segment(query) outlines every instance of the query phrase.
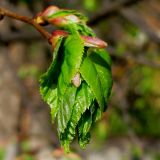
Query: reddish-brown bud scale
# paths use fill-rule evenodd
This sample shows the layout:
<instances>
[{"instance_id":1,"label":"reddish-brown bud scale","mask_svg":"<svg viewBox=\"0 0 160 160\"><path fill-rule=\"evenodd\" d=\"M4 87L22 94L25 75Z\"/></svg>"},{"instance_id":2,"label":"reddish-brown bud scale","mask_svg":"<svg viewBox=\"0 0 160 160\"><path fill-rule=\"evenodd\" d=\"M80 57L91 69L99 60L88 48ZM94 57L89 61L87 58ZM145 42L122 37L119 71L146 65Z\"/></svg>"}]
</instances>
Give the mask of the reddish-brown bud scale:
<instances>
[{"instance_id":1,"label":"reddish-brown bud scale","mask_svg":"<svg viewBox=\"0 0 160 160\"><path fill-rule=\"evenodd\" d=\"M88 47L99 48L105 48L107 45L107 43L98 38L89 36L85 36L83 35L81 36L80 36L83 41L84 41L84 45ZM49 43L53 45L51 46L55 46L56 43L60 36L61 37L66 37L70 34L69 33L63 30L57 30L53 32L52 31L52 35L50 39L49 38Z\"/></svg>"},{"instance_id":2,"label":"reddish-brown bud scale","mask_svg":"<svg viewBox=\"0 0 160 160\"><path fill-rule=\"evenodd\" d=\"M67 31L61 30L57 30L52 32L52 36L63 36L64 37L68 36L69 33Z\"/></svg>"},{"instance_id":3,"label":"reddish-brown bud scale","mask_svg":"<svg viewBox=\"0 0 160 160\"><path fill-rule=\"evenodd\" d=\"M51 18L51 14L52 15L58 11L59 10L61 10L58 7L54 6L50 6L47 8L42 12L41 12L38 14L37 15L34 19L38 24L43 25L47 24L49 23L59 27L62 27L71 23L79 23L80 21L80 19L76 16L72 14L64 16L53 18Z\"/></svg>"},{"instance_id":4,"label":"reddish-brown bud scale","mask_svg":"<svg viewBox=\"0 0 160 160\"><path fill-rule=\"evenodd\" d=\"M84 41L86 46L90 47L101 48L105 48L107 45L107 43L100 39L95 37L88 36L84 36L82 35L81 37Z\"/></svg>"},{"instance_id":5,"label":"reddish-brown bud scale","mask_svg":"<svg viewBox=\"0 0 160 160\"><path fill-rule=\"evenodd\" d=\"M69 15L65 17L66 19L67 20L73 23L77 23L81 21L80 20L77 16L70 14L72 15Z\"/></svg>"},{"instance_id":6,"label":"reddish-brown bud scale","mask_svg":"<svg viewBox=\"0 0 160 160\"><path fill-rule=\"evenodd\" d=\"M58 27L61 27L67 24L67 20L63 17L59 17L52 19L53 18L48 18L47 20L49 23L54 25Z\"/></svg>"},{"instance_id":7,"label":"reddish-brown bud scale","mask_svg":"<svg viewBox=\"0 0 160 160\"><path fill-rule=\"evenodd\" d=\"M40 12L34 17L34 21L39 24L42 25L47 25L48 23L46 19L53 14L59 10L59 8L55 6L50 6L48 7L44 10L45 11Z\"/></svg>"},{"instance_id":8,"label":"reddish-brown bud scale","mask_svg":"<svg viewBox=\"0 0 160 160\"><path fill-rule=\"evenodd\" d=\"M55 30L57 31L53 31L51 36L49 40L48 39L49 43L53 46L54 49L56 45L59 38L62 37L67 37L68 36L68 32L61 30Z\"/></svg>"},{"instance_id":9,"label":"reddish-brown bud scale","mask_svg":"<svg viewBox=\"0 0 160 160\"><path fill-rule=\"evenodd\" d=\"M52 6L47 7L42 13L43 18L44 17L48 17L55 13L59 10L61 10L57 7L52 5Z\"/></svg>"},{"instance_id":10,"label":"reddish-brown bud scale","mask_svg":"<svg viewBox=\"0 0 160 160\"><path fill-rule=\"evenodd\" d=\"M56 26L61 27L65 26L71 23L76 23L80 22L79 18L76 16L71 14L71 15L64 16L62 17L50 18L46 18L46 22L47 21L52 24Z\"/></svg>"}]
</instances>

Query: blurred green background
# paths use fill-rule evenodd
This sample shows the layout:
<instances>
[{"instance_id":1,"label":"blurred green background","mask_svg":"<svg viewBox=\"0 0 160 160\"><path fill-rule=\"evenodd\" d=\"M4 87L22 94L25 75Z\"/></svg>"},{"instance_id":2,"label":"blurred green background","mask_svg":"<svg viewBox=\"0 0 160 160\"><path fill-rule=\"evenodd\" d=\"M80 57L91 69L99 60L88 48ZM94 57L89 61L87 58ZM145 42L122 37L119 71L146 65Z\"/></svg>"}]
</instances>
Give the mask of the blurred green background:
<instances>
[{"instance_id":1,"label":"blurred green background","mask_svg":"<svg viewBox=\"0 0 160 160\"><path fill-rule=\"evenodd\" d=\"M159 19L160 11L160 0L14 0L0 0L0 6L9 9L18 13L32 17L38 12L42 10L49 5L56 5L61 8L77 9L89 17L88 25L92 27L96 33L98 37L104 40L108 43L107 49L112 57L112 70L114 83L107 112L105 112L103 117L92 129L92 139L86 150L81 150L77 144L73 143L72 148L73 152L67 155L60 148L55 124L51 124L49 107L43 102L39 94L39 88L38 79L41 74L45 72L51 61L52 57L52 49L36 30L29 25L5 17L0 23L0 120L0 160L53 160L57 159L70 160L78 160L82 159L91 160L160 160L160 44L160 23ZM55 30L55 27L50 26L45 28L50 31Z\"/></svg>"}]
</instances>

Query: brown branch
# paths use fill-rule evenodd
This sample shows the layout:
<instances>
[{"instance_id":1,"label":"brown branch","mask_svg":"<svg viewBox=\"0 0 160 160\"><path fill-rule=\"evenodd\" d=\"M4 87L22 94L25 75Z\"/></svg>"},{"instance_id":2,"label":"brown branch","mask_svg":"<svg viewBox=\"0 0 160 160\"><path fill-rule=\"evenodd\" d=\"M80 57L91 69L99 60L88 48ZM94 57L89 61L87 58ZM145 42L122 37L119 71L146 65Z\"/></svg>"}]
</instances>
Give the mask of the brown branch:
<instances>
[{"instance_id":1,"label":"brown branch","mask_svg":"<svg viewBox=\"0 0 160 160\"><path fill-rule=\"evenodd\" d=\"M120 56L116 54L116 51L113 46L110 46L106 48L109 52L112 58L115 58L119 60L125 60L125 61L140 65L146 66L156 69L160 69L160 63L150 60L147 58L140 56L142 57L137 56L139 57L134 57L132 53L128 53L128 52L123 54L123 55ZM26 31L22 33L20 32L21 33L4 34L5 35L1 34L0 37L0 42L3 43L9 43L13 41L23 41L27 42L36 41L34 40L39 41L43 40L40 35L33 31L34 32L30 32Z\"/></svg>"},{"instance_id":2,"label":"brown branch","mask_svg":"<svg viewBox=\"0 0 160 160\"><path fill-rule=\"evenodd\" d=\"M0 15L10 17L17 20L24 22L31 25L32 26L42 34L42 36L48 40L50 38L50 34L45 30L31 18L30 18L26 16L22 16L8 10L4 8L0 7Z\"/></svg>"},{"instance_id":3,"label":"brown branch","mask_svg":"<svg viewBox=\"0 0 160 160\"><path fill-rule=\"evenodd\" d=\"M24 31L20 30L17 32L16 32L0 33L0 43L4 44L14 42L12 41L30 42L39 40L43 40L43 38L38 32L34 31L29 31L25 29L23 30Z\"/></svg>"}]
</instances>

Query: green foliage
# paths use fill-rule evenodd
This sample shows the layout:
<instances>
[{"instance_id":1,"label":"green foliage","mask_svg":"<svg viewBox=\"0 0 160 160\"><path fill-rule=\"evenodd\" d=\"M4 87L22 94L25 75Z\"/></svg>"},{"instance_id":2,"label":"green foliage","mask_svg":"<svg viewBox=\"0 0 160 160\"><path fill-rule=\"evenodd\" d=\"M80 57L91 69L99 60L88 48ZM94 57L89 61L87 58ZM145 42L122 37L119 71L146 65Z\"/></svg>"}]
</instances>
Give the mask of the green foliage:
<instances>
[{"instance_id":1,"label":"green foliage","mask_svg":"<svg viewBox=\"0 0 160 160\"><path fill-rule=\"evenodd\" d=\"M91 11L95 11L97 9L98 5L98 4L97 0L83 0L83 4L86 10Z\"/></svg>"},{"instance_id":2,"label":"green foliage","mask_svg":"<svg viewBox=\"0 0 160 160\"><path fill-rule=\"evenodd\" d=\"M130 82L135 89L136 93L135 100L134 98L134 103L132 103L132 107L130 107L129 111L131 118L131 125L137 134L144 136L155 137L159 137L160 133L160 124L159 126L160 120L160 114L159 105L160 107L159 98L159 90L154 89L159 87L159 84L157 80L160 78L159 75L159 71L157 71L147 67L140 67L142 68L137 68L132 74L132 81ZM135 75L139 75L140 76L135 76Z\"/></svg>"},{"instance_id":3,"label":"green foliage","mask_svg":"<svg viewBox=\"0 0 160 160\"><path fill-rule=\"evenodd\" d=\"M103 120L98 123L97 124L95 127L94 131L92 132L94 132L98 143L100 142L100 145L103 143L107 142L105 141L108 137L109 132L108 131L108 127L109 127L105 120Z\"/></svg>"},{"instance_id":4,"label":"green foliage","mask_svg":"<svg viewBox=\"0 0 160 160\"><path fill-rule=\"evenodd\" d=\"M36 159L32 157L34 156L28 155L27 154L23 156L23 160L34 160Z\"/></svg>"},{"instance_id":5,"label":"green foliage","mask_svg":"<svg viewBox=\"0 0 160 160\"><path fill-rule=\"evenodd\" d=\"M5 154L5 150L2 148L0 148L0 160L4 160Z\"/></svg>"},{"instance_id":6,"label":"green foliage","mask_svg":"<svg viewBox=\"0 0 160 160\"><path fill-rule=\"evenodd\" d=\"M154 159L156 160L160 160L160 153L156 153L158 154L155 154Z\"/></svg>"},{"instance_id":7,"label":"green foliage","mask_svg":"<svg viewBox=\"0 0 160 160\"><path fill-rule=\"evenodd\" d=\"M144 102L142 103L143 107L135 106L135 107L131 109L132 123L133 123L132 125L135 130L138 134L143 135L155 137L159 137L160 133L160 126L159 128L160 120L160 111L155 108L154 108L148 104ZM136 118L134 118L135 116L136 114Z\"/></svg>"},{"instance_id":8,"label":"green foliage","mask_svg":"<svg viewBox=\"0 0 160 160\"><path fill-rule=\"evenodd\" d=\"M18 72L18 76L23 79L25 79L27 77L31 77L35 79L38 79L39 75L40 77L40 72L38 68L39 67L31 66L28 66L20 68Z\"/></svg>"},{"instance_id":9,"label":"green foliage","mask_svg":"<svg viewBox=\"0 0 160 160\"><path fill-rule=\"evenodd\" d=\"M81 38L81 34L91 36L89 35L94 35L93 31L88 27L86 25L83 19L83 23L75 24L69 24L64 27L70 34L66 37L63 38L60 36L54 50L53 56L53 60L51 64L46 73L44 73L40 79L40 91L43 98L46 103L50 106L51 110L52 120L56 119L58 126L58 133L61 144L64 148L66 152L70 152L70 144L73 140L77 133L78 137L78 141L81 147L81 148L85 148L90 139L90 130L95 121L99 119L106 108L110 94L112 85L111 64L111 60L108 53L103 49L86 47L84 42ZM70 12L74 12L65 10L64 12L62 11L58 12L54 15L51 16L51 18L59 16L64 16ZM75 15L80 16L76 13Z\"/></svg>"},{"instance_id":10,"label":"green foliage","mask_svg":"<svg viewBox=\"0 0 160 160\"><path fill-rule=\"evenodd\" d=\"M141 160L142 158L142 149L138 146L133 146L132 151L132 156L134 160Z\"/></svg>"},{"instance_id":11,"label":"green foliage","mask_svg":"<svg viewBox=\"0 0 160 160\"><path fill-rule=\"evenodd\" d=\"M109 135L118 135L118 136L126 134L127 132L128 127L126 123L124 122L122 114L118 111L114 109L112 109L110 113L108 121L109 126L108 133L109 131Z\"/></svg>"}]
</instances>

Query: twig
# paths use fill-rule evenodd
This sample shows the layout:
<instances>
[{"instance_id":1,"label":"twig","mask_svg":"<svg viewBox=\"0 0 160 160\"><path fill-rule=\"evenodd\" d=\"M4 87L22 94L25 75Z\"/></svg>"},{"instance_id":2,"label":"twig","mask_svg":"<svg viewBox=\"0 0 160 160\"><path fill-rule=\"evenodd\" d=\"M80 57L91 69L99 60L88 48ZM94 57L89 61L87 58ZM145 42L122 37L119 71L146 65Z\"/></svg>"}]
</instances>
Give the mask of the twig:
<instances>
[{"instance_id":1,"label":"twig","mask_svg":"<svg viewBox=\"0 0 160 160\"><path fill-rule=\"evenodd\" d=\"M31 18L30 18L26 16L22 16L8 10L4 8L0 7L0 15L1 15L13 18L14 19L27 23L31 25L35 28L37 29L35 30L38 30L43 36L45 38L48 40L50 38L50 34L45 30Z\"/></svg>"},{"instance_id":2,"label":"twig","mask_svg":"<svg viewBox=\"0 0 160 160\"><path fill-rule=\"evenodd\" d=\"M103 20L110 17L111 16L112 16L118 13L121 8L122 10L122 7L125 7L130 6L137 3L138 2L143 1L141 0L124 0L120 2L116 2L112 4L103 12L99 14L92 19L87 23L91 26L92 26L96 25Z\"/></svg>"},{"instance_id":3,"label":"twig","mask_svg":"<svg viewBox=\"0 0 160 160\"><path fill-rule=\"evenodd\" d=\"M132 56L132 54L128 52L124 53L125 54L118 56L120 55L117 55L115 50L114 48L109 46L108 48L107 46L107 49L109 52L112 58L113 57L114 57L120 60L124 60L130 63L136 64L139 65L147 66L155 69L160 70L160 63L158 63L154 61L148 59L141 56L135 57L136 56Z\"/></svg>"},{"instance_id":4,"label":"twig","mask_svg":"<svg viewBox=\"0 0 160 160\"><path fill-rule=\"evenodd\" d=\"M139 15L141 14L131 9L122 9L121 11L120 9L120 14L130 22L132 23L146 33L150 38L150 39L159 44L160 44L160 37L158 33L158 31L154 30L150 24L145 21L145 18L142 17L142 15Z\"/></svg>"},{"instance_id":5,"label":"twig","mask_svg":"<svg viewBox=\"0 0 160 160\"><path fill-rule=\"evenodd\" d=\"M1 7L0 8L0 15L5 16L6 16L22 21L31 25L35 27L43 36L44 37L48 40L50 38L50 34L39 25L31 18L24 16L19 15ZM128 54L123 57L124 56L117 56L113 50L113 48L109 47L109 48L111 55L121 59L121 58L127 60L127 61L131 61L135 63L141 65L145 65L154 68L160 69L160 65L158 62L158 64L151 61L149 61L146 59L138 58L140 59L134 59L134 57L133 56L129 56L132 54ZM126 6L126 5L130 5L140 0L129 0L127 1L123 1L123 3L119 4L115 4L111 6L109 10L108 10L104 13L98 18L98 17L90 21L89 25L94 25L95 22L99 22L103 16L107 16L109 13L113 13L119 9L119 8L122 4ZM17 34L13 39L13 37L9 37L5 39L0 39L0 41L5 43L6 42L14 40L12 39L23 40L30 40L35 38L40 40L39 37L40 39L39 35L38 35L27 33L27 36L25 35L22 36L22 33L21 35Z\"/></svg>"}]
</instances>

